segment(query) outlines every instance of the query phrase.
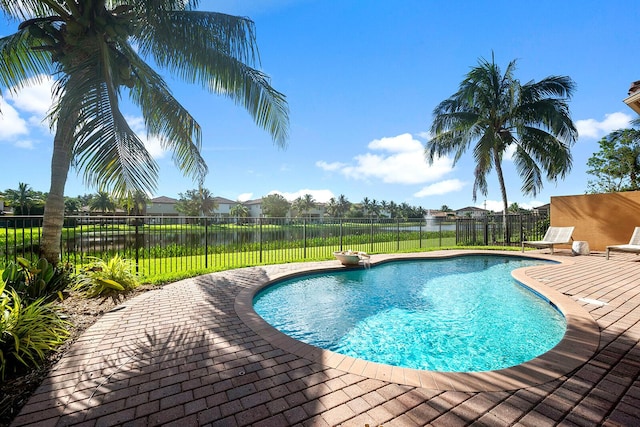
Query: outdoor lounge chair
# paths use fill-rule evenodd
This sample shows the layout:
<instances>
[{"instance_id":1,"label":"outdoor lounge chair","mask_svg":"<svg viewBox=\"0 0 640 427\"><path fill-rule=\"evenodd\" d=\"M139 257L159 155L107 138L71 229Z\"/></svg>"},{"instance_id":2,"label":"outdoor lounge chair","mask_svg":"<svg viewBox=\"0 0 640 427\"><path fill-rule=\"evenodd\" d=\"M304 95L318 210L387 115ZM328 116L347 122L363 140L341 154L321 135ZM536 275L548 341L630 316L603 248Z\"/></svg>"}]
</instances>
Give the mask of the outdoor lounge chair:
<instances>
[{"instance_id":1,"label":"outdoor lounge chair","mask_svg":"<svg viewBox=\"0 0 640 427\"><path fill-rule=\"evenodd\" d=\"M628 244L606 246L606 259L609 260L610 251L627 252L638 254L640 253L640 227L635 227L634 232Z\"/></svg>"},{"instance_id":2,"label":"outdoor lounge chair","mask_svg":"<svg viewBox=\"0 0 640 427\"><path fill-rule=\"evenodd\" d=\"M539 248L550 248L551 254L554 254L554 245L563 244L570 244L572 239L572 234L575 227L549 227L542 240L538 241L522 241L522 252L524 252L525 246L529 246Z\"/></svg>"}]
</instances>

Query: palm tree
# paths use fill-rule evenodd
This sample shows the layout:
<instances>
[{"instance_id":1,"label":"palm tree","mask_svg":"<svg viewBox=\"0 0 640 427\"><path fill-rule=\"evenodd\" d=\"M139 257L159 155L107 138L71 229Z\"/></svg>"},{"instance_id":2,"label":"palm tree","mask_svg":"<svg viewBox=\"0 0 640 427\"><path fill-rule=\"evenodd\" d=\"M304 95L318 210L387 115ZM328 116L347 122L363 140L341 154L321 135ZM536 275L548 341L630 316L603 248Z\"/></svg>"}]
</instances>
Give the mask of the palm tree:
<instances>
[{"instance_id":1,"label":"palm tree","mask_svg":"<svg viewBox=\"0 0 640 427\"><path fill-rule=\"evenodd\" d=\"M101 191L89 201L89 207L91 211L98 211L103 213L110 212L115 212L116 208L116 204L112 197L107 192Z\"/></svg>"},{"instance_id":2,"label":"palm tree","mask_svg":"<svg viewBox=\"0 0 640 427\"><path fill-rule=\"evenodd\" d=\"M198 191L199 191L199 196L198 201L200 205L200 212L201 216L211 216L218 207L218 205L212 192L205 188L200 187Z\"/></svg>"},{"instance_id":3,"label":"palm tree","mask_svg":"<svg viewBox=\"0 0 640 427\"><path fill-rule=\"evenodd\" d=\"M27 183L19 182L18 189L7 189L6 192L6 196L5 196L14 208L14 211L16 206L20 206L20 215L30 214L31 207L33 203L34 199L34 192L30 186Z\"/></svg>"},{"instance_id":4,"label":"palm tree","mask_svg":"<svg viewBox=\"0 0 640 427\"><path fill-rule=\"evenodd\" d=\"M242 203L238 202L237 204L230 208L230 209L229 213L237 219L244 218L248 217L249 213L249 209L244 205Z\"/></svg>"},{"instance_id":5,"label":"palm tree","mask_svg":"<svg viewBox=\"0 0 640 427\"><path fill-rule=\"evenodd\" d=\"M301 197L299 197L293 202L293 206L300 214L304 215L308 215L311 210L317 205L315 200L311 194L306 194Z\"/></svg>"},{"instance_id":6,"label":"palm tree","mask_svg":"<svg viewBox=\"0 0 640 427\"><path fill-rule=\"evenodd\" d=\"M268 76L252 67L259 61L254 24L249 19L210 12L196 11L200 1L155 0L82 0L70 1L50 0L26 1L0 0L0 11L10 18L22 21L16 33L0 39L0 87L6 87L15 92L46 74L55 77L54 104L48 116L51 127L55 128L50 189L45 207L41 247L45 258L53 262L58 262L62 226L64 217L64 188L71 163L84 171L85 182L120 197L130 191L153 192L157 181L158 167L140 139L131 129L119 107L121 91L127 92L133 104L140 108L149 135L159 139L164 148L172 150L176 167L202 184L208 169L200 153L201 131L199 124L172 95L165 81L148 63L153 63L186 82L200 84L206 91L225 95L247 109L257 124L267 130L278 145L285 146L288 136L288 108L284 95L272 88Z\"/></svg>"},{"instance_id":7,"label":"palm tree","mask_svg":"<svg viewBox=\"0 0 640 427\"><path fill-rule=\"evenodd\" d=\"M121 200L121 204L127 211L128 215L139 216L145 214L147 205L150 200L149 196L143 191L137 190L138 191L129 192L124 199Z\"/></svg>"},{"instance_id":8,"label":"palm tree","mask_svg":"<svg viewBox=\"0 0 640 427\"><path fill-rule=\"evenodd\" d=\"M513 159L518 173L523 181L522 193L535 196L542 187L543 172L551 182L563 177L570 171L572 164L570 149L577 139L578 133L569 113L568 102L574 90L574 82L567 76L550 76L538 82L521 83L514 76L516 61L510 62L503 75L492 56L492 62L480 59L478 66L472 68L460 85L458 91L435 108L431 132L434 137L426 143L425 154L430 165L436 157L454 153L454 165L473 142L473 155L476 163L473 196L474 202L478 192L487 195L486 175L495 167L504 206L503 211L504 229L507 237L506 220L508 201L502 167L503 159L508 150L513 150Z\"/></svg>"}]
</instances>

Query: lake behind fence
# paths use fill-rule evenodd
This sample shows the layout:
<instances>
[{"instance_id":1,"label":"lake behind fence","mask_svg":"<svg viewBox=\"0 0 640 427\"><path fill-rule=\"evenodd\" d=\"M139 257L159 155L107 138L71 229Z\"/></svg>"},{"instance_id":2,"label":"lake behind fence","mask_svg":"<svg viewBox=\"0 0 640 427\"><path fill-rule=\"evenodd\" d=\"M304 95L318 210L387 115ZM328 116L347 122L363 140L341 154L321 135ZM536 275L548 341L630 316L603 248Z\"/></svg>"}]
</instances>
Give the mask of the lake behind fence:
<instances>
[{"instance_id":1,"label":"lake behind fence","mask_svg":"<svg viewBox=\"0 0 640 427\"><path fill-rule=\"evenodd\" d=\"M352 250L376 253L410 252L457 246L518 245L524 236L525 240L540 239L548 225L547 217L536 215L509 215L506 236L501 214L479 218L446 219L330 218L248 218L120 216L66 216L62 234L61 261L76 265L87 263L91 257L108 258L116 254L135 261L139 274L146 276L184 270L218 270L245 266L332 258L333 251ZM1 216L0 221L0 268L9 261L22 257L33 260L38 258L41 235L42 216Z\"/></svg>"}]
</instances>

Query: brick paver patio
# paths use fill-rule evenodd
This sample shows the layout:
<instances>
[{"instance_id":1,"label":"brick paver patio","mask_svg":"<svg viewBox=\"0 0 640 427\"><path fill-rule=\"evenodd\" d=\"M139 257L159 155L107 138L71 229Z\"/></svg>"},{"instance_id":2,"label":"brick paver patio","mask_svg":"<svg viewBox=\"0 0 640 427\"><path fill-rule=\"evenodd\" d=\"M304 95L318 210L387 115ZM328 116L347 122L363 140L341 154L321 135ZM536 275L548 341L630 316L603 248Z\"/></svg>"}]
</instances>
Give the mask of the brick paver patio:
<instances>
[{"instance_id":1,"label":"brick paver patio","mask_svg":"<svg viewBox=\"0 0 640 427\"><path fill-rule=\"evenodd\" d=\"M575 338L562 348L558 364L546 362L492 377L490 383L463 376L412 376L415 371L384 368L301 346L261 325L247 301L255 289L275 278L306 270L339 266L337 261L278 265L234 270L188 279L138 296L104 316L81 336L27 403L12 425L64 426L165 425L345 426L459 426L466 425L509 426L629 426L640 425L640 323L640 257L615 253L608 262L601 253L572 257L565 250L541 257L562 261L561 265L534 267L517 278L534 286L545 285L572 304L583 307L575 310ZM419 254L425 257L439 256L446 252Z\"/></svg>"}]
</instances>

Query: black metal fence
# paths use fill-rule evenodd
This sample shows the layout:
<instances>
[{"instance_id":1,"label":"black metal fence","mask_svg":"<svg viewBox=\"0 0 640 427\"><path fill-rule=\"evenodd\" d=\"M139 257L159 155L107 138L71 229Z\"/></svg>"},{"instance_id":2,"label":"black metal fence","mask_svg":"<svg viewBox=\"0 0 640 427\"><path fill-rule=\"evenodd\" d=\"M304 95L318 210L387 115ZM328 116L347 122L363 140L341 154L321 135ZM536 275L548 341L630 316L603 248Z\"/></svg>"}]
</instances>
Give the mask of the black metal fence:
<instances>
[{"instance_id":1,"label":"black metal fence","mask_svg":"<svg viewBox=\"0 0 640 427\"><path fill-rule=\"evenodd\" d=\"M407 252L462 245L515 244L524 236L530 240L546 230L543 217L528 215L509 215L507 240L504 239L502 216L477 219L442 220L436 219L382 219L378 218L354 219L328 218L299 219L283 218L222 218L172 217L66 216L62 234L61 253L62 261L81 266L92 257L107 258L116 254L135 261L139 273L145 276L185 270L212 270L254 265L331 258L334 251L349 249L374 253ZM0 268L8 262L19 257L37 260L41 236L42 216L2 216L0 220Z\"/></svg>"},{"instance_id":2,"label":"black metal fence","mask_svg":"<svg viewBox=\"0 0 640 427\"><path fill-rule=\"evenodd\" d=\"M548 215L526 214L508 214L506 217L506 229L504 218L501 214L494 214L485 216L478 218L464 218L456 220L456 240L457 244L480 246L495 245L520 245L523 240L541 240L550 224Z\"/></svg>"}]
</instances>

